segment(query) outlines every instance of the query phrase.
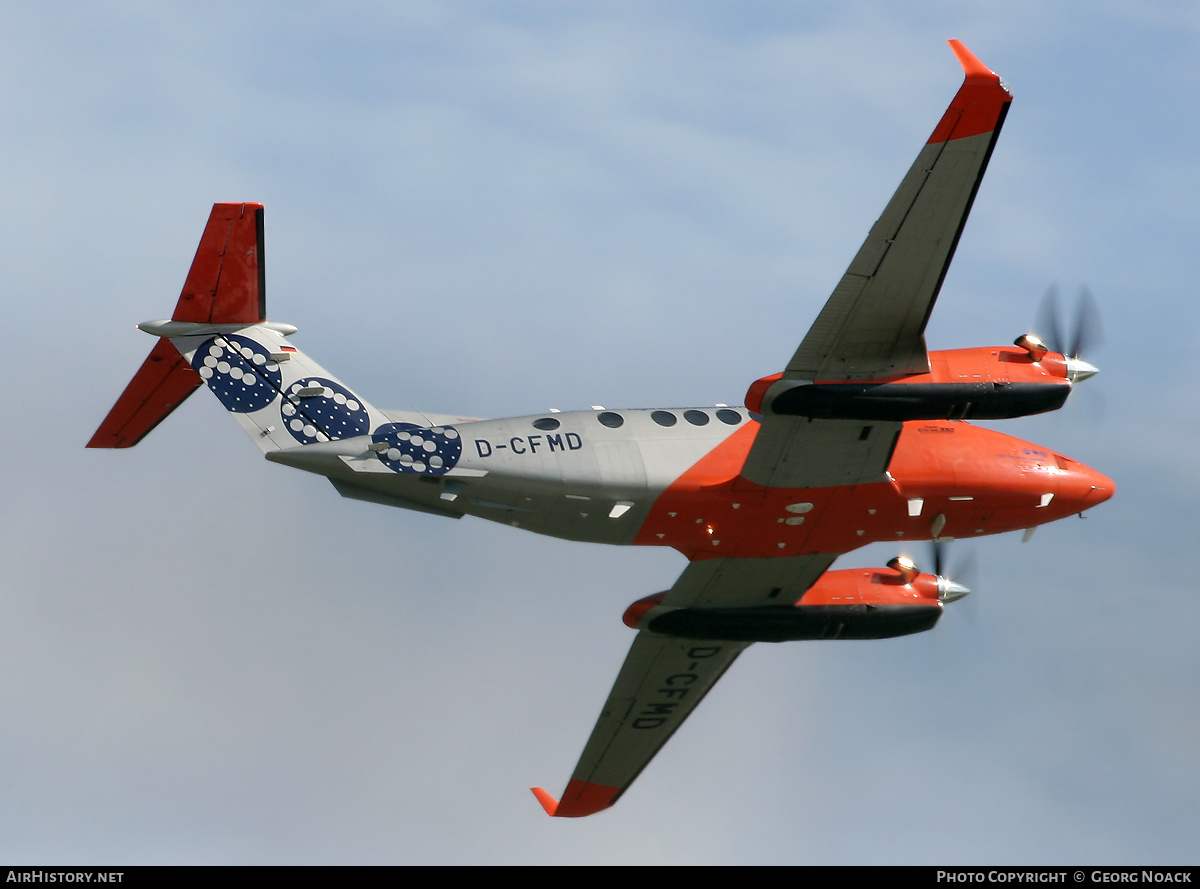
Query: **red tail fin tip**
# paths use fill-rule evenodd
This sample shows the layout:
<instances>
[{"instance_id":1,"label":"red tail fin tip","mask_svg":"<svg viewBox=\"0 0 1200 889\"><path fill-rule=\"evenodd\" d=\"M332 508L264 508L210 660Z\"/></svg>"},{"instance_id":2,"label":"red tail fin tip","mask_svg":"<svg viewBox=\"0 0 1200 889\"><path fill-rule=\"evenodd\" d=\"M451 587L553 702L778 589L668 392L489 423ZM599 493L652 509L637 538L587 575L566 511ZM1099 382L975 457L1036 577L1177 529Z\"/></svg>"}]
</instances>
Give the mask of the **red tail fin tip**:
<instances>
[{"instance_id":1,"label":"red tail fin tip","mask_svg":"<svg viewBox=\"0 0 1200 889\"><path fill-rule=\"evenodd\" d=\"M265 271L263 257L263 205L256 203L219 203L214 205L171 320L219 324L228 323L253 323L265 320Z\"/></svg>"}]
</instances>

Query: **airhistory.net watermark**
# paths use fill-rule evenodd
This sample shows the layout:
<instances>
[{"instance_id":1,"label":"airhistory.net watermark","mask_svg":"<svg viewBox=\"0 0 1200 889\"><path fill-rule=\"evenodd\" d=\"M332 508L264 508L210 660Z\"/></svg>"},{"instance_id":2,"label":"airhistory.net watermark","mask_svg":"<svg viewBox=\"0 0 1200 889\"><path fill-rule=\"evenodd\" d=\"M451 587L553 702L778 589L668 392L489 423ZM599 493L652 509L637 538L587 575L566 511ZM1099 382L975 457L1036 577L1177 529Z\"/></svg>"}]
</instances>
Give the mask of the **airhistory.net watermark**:
<instances>
[{"instance_id":1,"label":"airhistory.net watermark","mask_svg":"<svg viewBox=\"0 0 1200 889\"><path fill-rule=\"evenodd\" d=\"M28 869L9 869L5 879L5 883L121 883L125 872L65 870Z\"/></svg>"}]
</instances>

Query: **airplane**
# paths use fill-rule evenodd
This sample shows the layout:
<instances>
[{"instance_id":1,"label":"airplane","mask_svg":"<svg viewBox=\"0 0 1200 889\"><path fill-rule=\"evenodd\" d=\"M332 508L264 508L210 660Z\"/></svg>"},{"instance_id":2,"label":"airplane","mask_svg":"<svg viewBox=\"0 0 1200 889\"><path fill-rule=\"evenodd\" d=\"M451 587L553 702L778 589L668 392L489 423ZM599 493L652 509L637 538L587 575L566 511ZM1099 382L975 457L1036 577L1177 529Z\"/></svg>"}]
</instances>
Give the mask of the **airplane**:
<instances>
[{"instance_id":1,"label":"airplane","mask_svg":"<svg viewBox=\"0 0 1200 889\"><path fill-rule=\"evenodd\" d=\"M1053 450L967 422L1032 415L1061 408L1076 383L1098 372L1078 355L1054 351L1032 333L1007 346L928 351L924 331L1011 101L1009 87L957 40L950 41L965 80L785 369L750 384L743 406L550 412L491 420L375 407L290 343L295 326L266 319L262 204L214 204L172 318L137 325L158 341L87 446L122 449L136 444L204 383L271 461L328 477L341 496L455 518L468 515L574 541L674 547L689 563L671 589L634 601L622 619L637 635L562 797L532 788L548 815L582 817L612 806L742 652L754 642L895 637L932 629L946 604L968 593L967 588L900 555L883 568L829 570L838 557L875 541L900 546L1028 529L1094 508L1115 493L1110 478Z\"/></svg>"}]
</instances>

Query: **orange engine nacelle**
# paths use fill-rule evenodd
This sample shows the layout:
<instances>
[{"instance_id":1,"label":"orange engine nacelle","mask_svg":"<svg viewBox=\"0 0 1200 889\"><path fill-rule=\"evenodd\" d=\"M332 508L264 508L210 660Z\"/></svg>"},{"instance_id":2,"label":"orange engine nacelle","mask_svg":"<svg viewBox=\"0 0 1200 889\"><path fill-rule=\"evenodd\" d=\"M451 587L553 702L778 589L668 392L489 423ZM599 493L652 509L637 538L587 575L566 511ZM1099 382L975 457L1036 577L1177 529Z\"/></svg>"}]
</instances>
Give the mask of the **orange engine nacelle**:
<instances>
[{"instance_id":1,"label":"orange engine nacelle","mask_svg":"<svg viewBox=\"0 0 1200 889\"><path fill-rule=\"evenodd\" d=\"M746 396L746 406L754 413L832 419L895 421L950 419L1005 419L1055 410L1062 406L1071 390L1066 361L1062 355L1016 347L987 347L929 352L930 372L887 380L785 380L782 373L765 377L752 384Z\"/></svg>"},{"instance_id":2,"label":"orange engine nacelle","mask_svg":"<svg viewBox=\"0 0 1200 889\"><path fill-rule=\"evenodd\" d=\"M628 626L664 635L693 639L774 642L821 639L880 639L930 630L942 614L939 577L919 573L906 561L894 560L895 569L850 569L826 572L797 602L788 604L717 608L663 608L664 592L635 601L626 611L623 620Z\"/></svg>"}]
</instances>

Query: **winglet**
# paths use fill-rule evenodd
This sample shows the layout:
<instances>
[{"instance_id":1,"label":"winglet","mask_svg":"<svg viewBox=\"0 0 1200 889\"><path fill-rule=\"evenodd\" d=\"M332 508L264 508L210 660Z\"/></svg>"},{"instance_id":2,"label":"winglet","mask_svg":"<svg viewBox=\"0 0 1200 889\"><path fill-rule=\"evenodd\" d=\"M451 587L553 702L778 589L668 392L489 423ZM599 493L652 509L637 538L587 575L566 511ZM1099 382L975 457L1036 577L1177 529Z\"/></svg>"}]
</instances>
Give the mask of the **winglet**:
<instances>
[{"instance_id":1,"label":"winglet","mask_svg":"<svg viewBox=\"0 0 1200 889\"><path fill-rule=\"evenodd\" d=\"M936 144L998 131L1013 95L1001 79L958 40L949 40L949 44L965 72L965 81L930 137L927 144Z\"/></svg>"},{"instance_id":2,"label":"winglet","mask_svg":"<svg viewBox=\"0 0 1200 889\"><path fill-rule=\"evenodd\" d=\"M530 789L548 814L548 815L555 816L558 806L558 801L544 789L540 787L535 787Z\"/></svg>"},{"instance_id":3,"label":"winglet","mask_svg":"<svg viewBox=\"0 0 1200 889\"><path fill-rule=\"evenodd\" d=\"M998 76L985 65L960 41L956 39L952 39L947 42L961 64L968 79L981 77L998 80Z\"/></svg>"},{"instance_id":4,"label":"winglet","mask_svg":"<svg viewBox=\"0 0 1200 889\"><path fill-rule=\"evenodd\" d=\"M612 806L621 792L620 788L571 779L564 793L561 801L557 800L541 787L530 788L548 815L562 817L582 817L590 815Z\"/></svg>"}]
</instances>

